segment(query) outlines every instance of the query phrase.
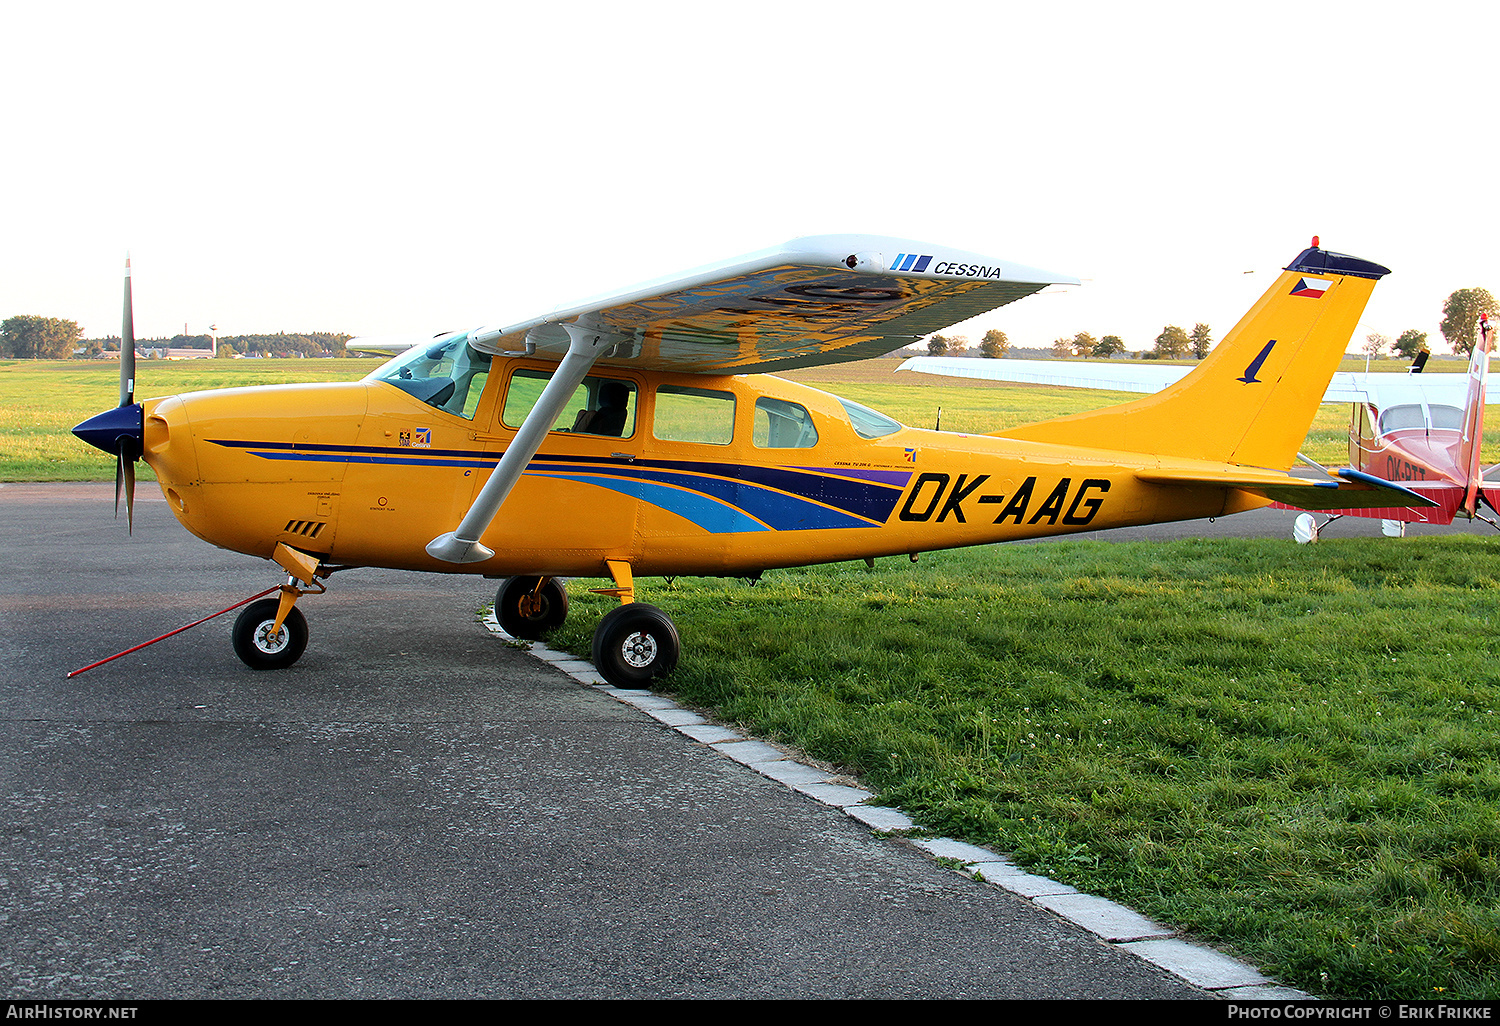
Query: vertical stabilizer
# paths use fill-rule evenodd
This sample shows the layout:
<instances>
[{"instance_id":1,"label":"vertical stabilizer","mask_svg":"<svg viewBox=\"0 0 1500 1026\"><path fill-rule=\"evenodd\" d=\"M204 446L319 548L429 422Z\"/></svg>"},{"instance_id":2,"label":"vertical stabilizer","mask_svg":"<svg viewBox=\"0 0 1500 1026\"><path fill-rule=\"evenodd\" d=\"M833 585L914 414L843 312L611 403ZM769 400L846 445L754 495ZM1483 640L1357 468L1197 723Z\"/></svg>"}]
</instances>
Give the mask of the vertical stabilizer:
<instances>
[{"instance_id":1,"label":"vertical stabilizer","mask_svg":"<svg viewBox=\"0 0 1500 1026\"><path fill-rule=\"evenodd\" d=\"M1179 382L1154 395L1122 405L1000 432L1003 437L1280 469L1291 466L1377 280L1390 272L1380 264L1320 249L1315 245L1301 253L1202 363Z\"/></svg>"}]
</instances>

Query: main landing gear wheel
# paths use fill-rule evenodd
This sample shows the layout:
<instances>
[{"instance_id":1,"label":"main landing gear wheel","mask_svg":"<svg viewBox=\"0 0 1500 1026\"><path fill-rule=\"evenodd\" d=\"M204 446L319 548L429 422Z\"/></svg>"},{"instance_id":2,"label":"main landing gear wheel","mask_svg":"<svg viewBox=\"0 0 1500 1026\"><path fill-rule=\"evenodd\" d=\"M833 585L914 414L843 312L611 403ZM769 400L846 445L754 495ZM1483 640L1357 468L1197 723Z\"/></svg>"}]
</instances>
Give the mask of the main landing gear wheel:
<instances>
[{"instance_id":1,"label":"main landing gear wheel","mask_svg":"<svg viewBox=\"0 0 1500 1026\"><path fill-rule=\"evenodd\" d=\"M537 588L541 578L534 576L519 576L505 579L498 589L495 607L496 618L502 629L515 638L527 640L539 640L547 633L562 625L568 613L569 602L566 590L555 578L549 578Z\"/></svg>"},{"instance_id":2,"label":"main landing gear wheel","mask_svg":"<svg viewBox=\"0 0 1500 1026\"><path fill-rule=\"evenodd\" d=\"M600 673L608 682L618 687L635 688L645 684L654 678L668 674L675 668L680 652L680 640L675 626L667 615L656 607L642 603L629 603L616 608L604 617L594 634L592 649L593 662Z\"/></svg>"},{"instance_id":3,"label":"main landing gear wheel","mask_svg":"<svg viewBox=\"0 0 1500 1026\"><path fill-rule=\"evenodd\" d=\"M1314 543L1318 540L1319 530L1315 517L1308 513L1302 513L1295 518L1293 529L1294 540L1299 544L1307 544Z\"/></svg>"},{"instance_id":4,"label":"main landing gear wheel","mask_svg":"<svg viewBox=\"0 0 1500 1026\"><path fill-rule=\"evenodd\" d=\"M309 636L305 618L295 606L289 612L280 630L274 636L271 631L279 606L279 599L269 598L248 604L237 618L231 635L235 654L253 670L272 670L286 668L295 663L304 652Z\"/></svg>"}]
</instances>

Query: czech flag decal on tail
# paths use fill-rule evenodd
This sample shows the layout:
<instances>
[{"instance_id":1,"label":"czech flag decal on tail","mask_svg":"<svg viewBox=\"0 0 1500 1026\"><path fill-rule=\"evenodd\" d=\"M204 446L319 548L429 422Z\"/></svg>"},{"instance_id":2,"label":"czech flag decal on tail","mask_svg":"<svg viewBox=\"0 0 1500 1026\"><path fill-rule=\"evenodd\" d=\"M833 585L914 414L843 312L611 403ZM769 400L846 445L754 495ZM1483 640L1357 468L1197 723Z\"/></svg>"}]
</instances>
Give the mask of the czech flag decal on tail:
<instances>
[{"instance_id":1,"label":"czech flag decal on tail","mask_svg":"<svg viewBox=\"0 0 1500 1026\"><path fill-rule=\"evenodd\" d=\"M1328 280L1306 276L1302 276L1289 294L1289 295L1316 298L1321 298L1333 282Z\"/></svg>"}]
</instances>

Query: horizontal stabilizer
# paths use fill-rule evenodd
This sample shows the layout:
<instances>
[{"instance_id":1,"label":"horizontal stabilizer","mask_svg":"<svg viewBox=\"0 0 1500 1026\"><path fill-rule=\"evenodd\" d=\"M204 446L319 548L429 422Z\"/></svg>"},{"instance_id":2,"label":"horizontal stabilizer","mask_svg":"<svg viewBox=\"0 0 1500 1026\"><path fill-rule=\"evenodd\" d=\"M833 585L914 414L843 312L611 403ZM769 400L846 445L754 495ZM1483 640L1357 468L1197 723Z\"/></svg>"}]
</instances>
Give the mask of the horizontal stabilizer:
<instances>
[{"instance_id":1,"label":"horizontal stabilizer","mask_svg":"<svg viewBox=\"0 0 1500 1026\"><path fill-rule=\"evenodd\" d=\"M1347 468L1333 471L1341 480L1308 481L1273 471L1258 471L1248 468L1202 469L1173 468L1160 470L1143 470L1136 474L1141 481L1158 484L1217 484L1238 489L1285 505L1307 510L1329 510L1394 507L1401 508L1435 508L1438 503L1398 484Z\"/></svg>"}]
</instances>

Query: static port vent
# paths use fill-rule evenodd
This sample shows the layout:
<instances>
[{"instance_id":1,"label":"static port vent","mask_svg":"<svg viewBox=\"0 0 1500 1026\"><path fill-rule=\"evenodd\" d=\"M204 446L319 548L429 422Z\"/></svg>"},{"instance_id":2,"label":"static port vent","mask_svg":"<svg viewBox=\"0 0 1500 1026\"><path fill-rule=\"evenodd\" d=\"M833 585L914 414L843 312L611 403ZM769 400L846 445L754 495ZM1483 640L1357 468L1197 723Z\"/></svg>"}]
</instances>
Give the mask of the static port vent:
<instances>
[{"instance_id":1,"label":"static port vent","mask_svg":"<svg viewBox=\"0 0 1500 1026\"><path fill-rule=\"evenodd\" d=\"M283 532L310 538L317 538L321 532L326 526L326 522L298 520L288 521Z\"/></svg>"}]
</instances>

